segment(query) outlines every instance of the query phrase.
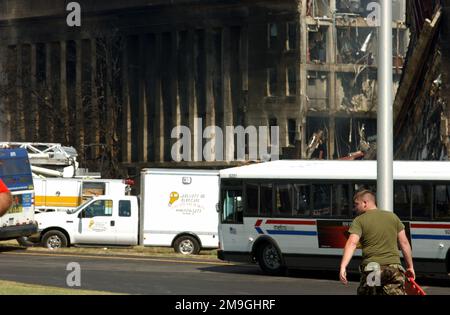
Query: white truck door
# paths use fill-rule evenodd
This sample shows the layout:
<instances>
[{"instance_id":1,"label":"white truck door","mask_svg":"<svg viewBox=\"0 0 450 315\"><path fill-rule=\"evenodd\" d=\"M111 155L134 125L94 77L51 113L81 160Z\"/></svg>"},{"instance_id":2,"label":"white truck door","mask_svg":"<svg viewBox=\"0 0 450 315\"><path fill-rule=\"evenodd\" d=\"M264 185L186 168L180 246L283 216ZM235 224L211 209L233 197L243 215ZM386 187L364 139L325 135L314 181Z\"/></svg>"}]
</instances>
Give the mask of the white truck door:
<instances>
[{"instance_id":1,"label":"white truck door","mask_svg":"<svg viewBox=\"0 0 450 315\"><path fill-rule=\"evenodd\" d=\"M116 243L122 245L137 245L138 241L138 210L137 201L135 197L127 197L129 198L118 199L118 214L116 218Z\"/></svg>"},{"instance_id":2,"label":"white truck door","mask_svg":"<svg viewBox=\"0 0 450 315\"><path fill-rule=\"evenodd\" d=\"M117 200L114 201L110 199L99 199L93 201L82 210L78 216L78 226L76 227L75 238L75 243L96 244L116 244L116 239L115 233L116 231L116 216L113 212L117 212Z\"/></svg>"}]
</instances>

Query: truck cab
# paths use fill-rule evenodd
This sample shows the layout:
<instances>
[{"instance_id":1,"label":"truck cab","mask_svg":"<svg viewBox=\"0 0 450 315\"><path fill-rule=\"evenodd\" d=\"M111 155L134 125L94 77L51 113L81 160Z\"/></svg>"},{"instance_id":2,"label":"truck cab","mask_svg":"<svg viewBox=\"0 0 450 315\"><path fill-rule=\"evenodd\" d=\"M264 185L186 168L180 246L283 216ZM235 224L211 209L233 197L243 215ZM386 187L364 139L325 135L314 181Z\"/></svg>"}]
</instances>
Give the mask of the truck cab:
<instances>
[{"instance_id":1,"label":"truck cab","mask_svg":"<svg viewBox=\"0 0 450 315\"><path fill-rule=\"evenodd\" d=\"M137 196L123 196L104 195L95 197L76 208L65 212L41 213L36 214L35 218L38 223L38 234L33 237L34 241L38 240L47 248L54 249L77 244L126 245L137 245L138 241L139 215Z\"/></svg>"}]
</instances>

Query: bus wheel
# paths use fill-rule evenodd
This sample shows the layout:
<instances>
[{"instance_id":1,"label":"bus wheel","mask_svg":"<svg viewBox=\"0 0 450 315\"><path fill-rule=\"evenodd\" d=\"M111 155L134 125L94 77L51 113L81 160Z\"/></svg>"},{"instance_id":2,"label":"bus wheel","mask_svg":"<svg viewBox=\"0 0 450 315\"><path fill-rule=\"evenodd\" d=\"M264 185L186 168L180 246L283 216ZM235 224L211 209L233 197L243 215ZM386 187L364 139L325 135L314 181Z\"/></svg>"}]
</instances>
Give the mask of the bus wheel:
<instances>
[{"instance_id":1,"label":"bus wheel","mask_svg":"<svg viewBox=\"0 0 450 315\"><path fill-rule=\"evenodd\" d=\"M270 275L277 275L275 276L283 275L285 271L285 267L283 263L281 255L277 249L273 244L268 242L261 245L258 250L257 255L257 259L260 266L263 271L264 272Z\"/></svg>"},{"instance_id":2,"label":"bus wheel","mask_svg":"<svg viewBox=\"0 0 450 315\"><path fill-rule=\"evenodd\" d=\"M42 242L43 247L45 247L49 249L56 249L64 247L67 247L68 241L67 242L67 237L61 232L57 230L51 230L47 232L43 235Z\"/></svg>"},{"instance_id":3,"label":"bus wheel","mask_svg":"<svg viewBox=\"0 0 450 315\"><path fill-rule=\"evenodd\" d=\"M174 243L174 248L177 253L180 253L185 255L198 254L200 251L200 247L199 243L194 237L185 235L186 236L181 236L176 239Z\"/></svg>"}]
</instances>

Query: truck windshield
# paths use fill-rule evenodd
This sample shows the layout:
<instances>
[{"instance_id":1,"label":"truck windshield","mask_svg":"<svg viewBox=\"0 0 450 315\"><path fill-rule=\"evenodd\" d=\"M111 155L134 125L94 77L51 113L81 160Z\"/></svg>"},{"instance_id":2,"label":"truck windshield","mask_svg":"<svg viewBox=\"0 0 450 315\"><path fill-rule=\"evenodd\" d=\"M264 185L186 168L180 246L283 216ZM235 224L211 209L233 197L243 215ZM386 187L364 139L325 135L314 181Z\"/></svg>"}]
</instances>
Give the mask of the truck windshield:
<instances>
[{"instance_id":1,"label":"truck windshield","mask_svg":"<svg viewBox=\"0 0 450 315\"><path fill-rule=\"evenodd\" d=\"M82 201L84 202L77 207L72 209L70 209L66 210L67 215L68 214L72 214L76 212L82 208L86 203L87 202L93 198L89 198L89 199Z\"/></svg>"}]
</instances>

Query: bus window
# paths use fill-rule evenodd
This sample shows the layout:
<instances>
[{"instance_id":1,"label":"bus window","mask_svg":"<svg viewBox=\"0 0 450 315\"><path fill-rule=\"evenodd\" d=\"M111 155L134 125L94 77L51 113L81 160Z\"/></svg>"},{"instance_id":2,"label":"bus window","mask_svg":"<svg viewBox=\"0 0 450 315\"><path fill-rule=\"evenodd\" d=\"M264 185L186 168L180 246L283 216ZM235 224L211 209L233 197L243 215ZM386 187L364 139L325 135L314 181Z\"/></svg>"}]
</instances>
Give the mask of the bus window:
<instances>
[{"instance_id":1,"label":"bus window","mask_svg":"<svg viewBox=\"0 0 450 315\"><path fill-rule=\"evenodd\" d=\"M288 217L292 216L293 210L293 198L294 192L292 184L283 184L281 185L276 185L275 195L275 200L276 204L275 209L275 215L283 216Z\"/></svg>"},{"instance_id":2,"label":"bus window","mask_svg":"<svg viewBox=\"0 0 450 315\"><path fill-rule=\"evenodd\" d=\"M273 205L272 189L273 185L271 184L261 184L260 187L260 211L259 215L262 216L270 216L272 211L271 212Z\"/></svg>"},{"instance_id":3,"label":"bus window","mask_svg":"<svg viewBox=\"0 0 450 315\"><path fill-rule=\"evenodd\" d=\"M223 204L222 216L221 218L223 223L243 223L242 194L242 190L229 190L225 189L222 194L222 206Z\"/></svg>"},{"instance_id":4,"label":"bus window","mask_svg":"<svg viewBox=\"0 0 450 315\"><path fill-rule=\"evenodd\" d=\"M258 185L256 184L247 184L246 187L246 192L245 196L246 202L245 215L248 216L258 216Z\"/></svg>"},{"instance_id":5,"label":"bus window","mask_svg":"<svg viewBox=\"0 0 450 315\"><path fill-rule=\"evenodd\" d=\"M395 184L394 187L394 211L398 216L399 218L404 219L408 219L408 221L411 217L410 211L411 207L410 196L410 190L408 186L408 185L399 184ZM384 209L387 210L389 209Z\"/></svg>"},{"instance_id":6,"label":"bus window","mask_svg":"<svg viewBox=\"0 0 450 315\"><path fill-rule=\"evenodd\" d=\"M435 206L434 219L439 220L449 220L450 218L450 185L436 185L435 188Z\"/></svg>"},{"instance_id":7,"label":"bus window","mask_svg":"<svg viewBox=\"0 0 450 315\"><path fill-rule=\"evenodd\" d=\"M313 185L313 207L312 212L313 216L331 216L331 193L332 185L326 184L324 185Z\"/></svg>"},{"instance_id":8,"label":"bus window","mask_svg":"<svg viewBox=\"0 0 450 315\"><path fill-rule=\"evenodd\" d=\"M432 185L411 185L410 187L412 203L412 219L424 219L429 220L431 219L432 205Z\"/></svg>"},{"instance_id":9,"label":"bus window","mask_svg":"<svg viewBox=\"0 0 450 315\"><path fill-rule=\"evenodd\" d=\"M376 184L366 183L361 183L363 184L357 183L359 184L354 183L356 184L352 184L353 188L352 195L353 195L357 192L361 191L366 190L373 192L375 195L376 193ZM353 196L352 197L353 199Z\"/></svg>"},{"instance_id":10,"label":"bus window","mask_svg":"<svg viewBox=\"0 0 450 315\"><path fill-rule=\"evenodd\" d=\"M294 215L303 217L306 216L310 216L310 185L296 184L294 186L293 184L294 194Z\"/></svg>"},{"instance_id":11,"label":"bus window","mask_svg":"<svg viewBox=\"0 0 450 315\"><path fill-rule=\"evenodd\" d=\"M350 203L350 186L347 184L333 184L332 199L332 216L339 217L349 217L351 212L352 207L352 203Z\"/></svg>"}]
</instances>

